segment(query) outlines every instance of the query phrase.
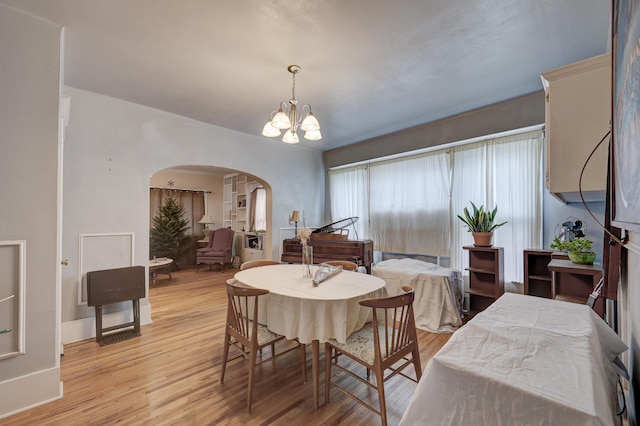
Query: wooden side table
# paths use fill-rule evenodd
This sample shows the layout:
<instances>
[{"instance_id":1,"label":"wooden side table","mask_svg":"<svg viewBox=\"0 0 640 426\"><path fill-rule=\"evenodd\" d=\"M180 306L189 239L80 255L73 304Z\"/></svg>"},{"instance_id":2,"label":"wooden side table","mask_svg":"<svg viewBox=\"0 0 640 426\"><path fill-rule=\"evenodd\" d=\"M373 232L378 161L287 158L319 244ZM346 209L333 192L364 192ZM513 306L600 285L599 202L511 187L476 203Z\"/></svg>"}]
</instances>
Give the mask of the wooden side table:
<instances>
[{"instance_id":1,"label":"wooden side table","mask_svg":"<svg viewBox=\"0 0 640 426\"><path fill-rule=\"evenodd\" d=\"M560 259L552 259L547 268L552 272L552 298L577 303L586 304L589 296L596 286L602 276L601 266L576 264L568 260ZM594 305L594 309L600 316L604 316L604 298L599 298Z\"/></svg>"}]
</instances>

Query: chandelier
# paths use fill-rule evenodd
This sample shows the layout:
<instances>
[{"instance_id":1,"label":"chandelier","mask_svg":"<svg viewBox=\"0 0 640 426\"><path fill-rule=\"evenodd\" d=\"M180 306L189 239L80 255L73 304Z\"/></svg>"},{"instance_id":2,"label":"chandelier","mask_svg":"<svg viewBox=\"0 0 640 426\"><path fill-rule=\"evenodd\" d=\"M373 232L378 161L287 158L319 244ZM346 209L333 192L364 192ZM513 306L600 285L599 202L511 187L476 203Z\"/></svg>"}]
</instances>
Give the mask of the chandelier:
<instances>
[{"instance_id":1,"label":"chandelier","mask_svg":"<svg viewBox=\"0 0 640 426\"><path fill-rule=\"evenodd\" d=\"M263 128L262 135L269 137L276 137L281 135L281 130L287 130L281 140L286 143L293 144L300 142L297 133L298 128L305 132L304 138L310 140L319 140L323 137L320 132L320 125L311 110L311 106L307 104L303 105L300 111L301 118L298 121L297 101L295 97L295 75L302 69L297 65L290 65L287 69L291 73L293 78L292 97L289 101L288 108L285 101L281 101L279 109L272 111L270 118ZM306 108L308 108L308 113L304 114Z\"/></svg>"}]
</instances>

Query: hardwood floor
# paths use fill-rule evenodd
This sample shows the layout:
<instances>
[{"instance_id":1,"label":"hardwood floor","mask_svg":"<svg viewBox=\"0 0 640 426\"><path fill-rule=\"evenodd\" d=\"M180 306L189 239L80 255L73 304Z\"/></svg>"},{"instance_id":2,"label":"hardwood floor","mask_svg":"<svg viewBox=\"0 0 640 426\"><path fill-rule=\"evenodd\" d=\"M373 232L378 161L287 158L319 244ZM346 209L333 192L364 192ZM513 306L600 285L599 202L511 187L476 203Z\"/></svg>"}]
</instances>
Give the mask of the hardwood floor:
<instances>
[{"instance_id":1,"label":"hardwood floor","mask_svg":"<svg viewBox=\"0 0 640 426\"><path fill-rule=\"evenodd\" d=\"M0 424L21 425L90 425L107 424L146 425L274 424L289 425L311 424L336 425L340 424L361 425L379 424L379 417L333 388L330 403L314 412L311 379L311 353L307 351L309 381L302 384L298 351L293 351L276 360L276 375L271 362L262 363L256 370L256 384L252 413L246 413L247 362L241 359L228 363L224 385L219 383L226 307L225 283L237 270L222 272L205 268L198 273L193 269L174 272L171 281L160 275L150 291L153 324L142 326L142 336L101 347L92 339L66 345L61 361L61 378L64 384L64 398L1 420ZM385 384L389 425L398 423L417 384L397 376ZM423 368L431 358L448 340L451 335L430 333L418 330ZM324 382L321 377L321 403Z\"/></svg>"}]
</instances>

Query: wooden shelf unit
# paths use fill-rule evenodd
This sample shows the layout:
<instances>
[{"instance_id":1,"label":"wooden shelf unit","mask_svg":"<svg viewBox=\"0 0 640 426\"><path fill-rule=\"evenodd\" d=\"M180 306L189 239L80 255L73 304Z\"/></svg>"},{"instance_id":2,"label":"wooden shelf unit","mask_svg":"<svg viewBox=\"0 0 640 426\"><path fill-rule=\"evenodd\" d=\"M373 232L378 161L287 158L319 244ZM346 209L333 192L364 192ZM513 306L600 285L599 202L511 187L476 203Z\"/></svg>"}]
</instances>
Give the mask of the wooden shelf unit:
<instances>
[{"instance_id":1,"label":"wooden shelf unit","mask_svg":"<svg viewBox=\"0 0 640 426\"><path fill-rule=\"evenodd\" d=\"M504 293L504 249L501 247L485 247L465 246L462 248L469 251L469 267L465 269L469 272L469 289L465 291L469 296L469 305L471 314L476 313L485 309Z\"/></svg>"},{"instance_id":2,"label":"wooden shelf unit","mask_svg":"<svg viewBox=\"0 0 640 426\"><path fill-rule=\"evenodd\" d=\"M590 294L596 286L602 276L601 266L597 265L585 265L573 263L569 260L559 259L552 259L547 268L552 272L552 298L577 303L586 303ZM596 302L593 309L602 317L604 314L604 298L600 297Z\"/></svg>"},{"instance_id":3,"label":"wooden shelf unit","mask_svg":"<svg viewBox=\"0 0 640 426\"><path fill-rule=\"evenodd\" d=\"M548 268L548 264L551 263L553 251L541 249L526 249L524 252L524 294L537 296L547 298L552 298L552 275Z\"/></svg>"}]
</instances>

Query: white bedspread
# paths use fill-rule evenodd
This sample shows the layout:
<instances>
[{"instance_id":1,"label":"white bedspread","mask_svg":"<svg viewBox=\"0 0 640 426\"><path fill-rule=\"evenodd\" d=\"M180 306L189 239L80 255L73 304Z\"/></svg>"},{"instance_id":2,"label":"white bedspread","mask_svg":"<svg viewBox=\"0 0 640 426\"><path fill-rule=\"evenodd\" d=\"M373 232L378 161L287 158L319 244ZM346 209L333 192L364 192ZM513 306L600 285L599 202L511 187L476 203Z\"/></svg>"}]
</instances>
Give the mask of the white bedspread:
<instances>
[{"instance_id":1,"label":"white bedspread","mask_svg":"<svg viewBox=\"0 0 640 426\"><path fill-rule=\"evenodd\" d=\"M458 330L429 363L401 420L400 425L606 425L615 424L616 375L611 360L628 348L618 337L588 306L584 305L510 293L505 293L486 310L480 313Z\"/></svg>"},{"instance_id":2,"label":"white bedspread","mask_svg":"<svg viewBox=\"0 0 640 426\"><path fill-rule=\"evenodd\" d=\"M460 271L441 267L432 263L408 258L401 259L390 259L377 263L372 269L372 274L385 280L389 295L396 295L402 293L402 286L408 285L414 288L415 292L414 311L416 322L416 327L430 332L451 333L462 325L461 313L462 311L463 291L462 275Z\"/></svg>"}]
</instances>

